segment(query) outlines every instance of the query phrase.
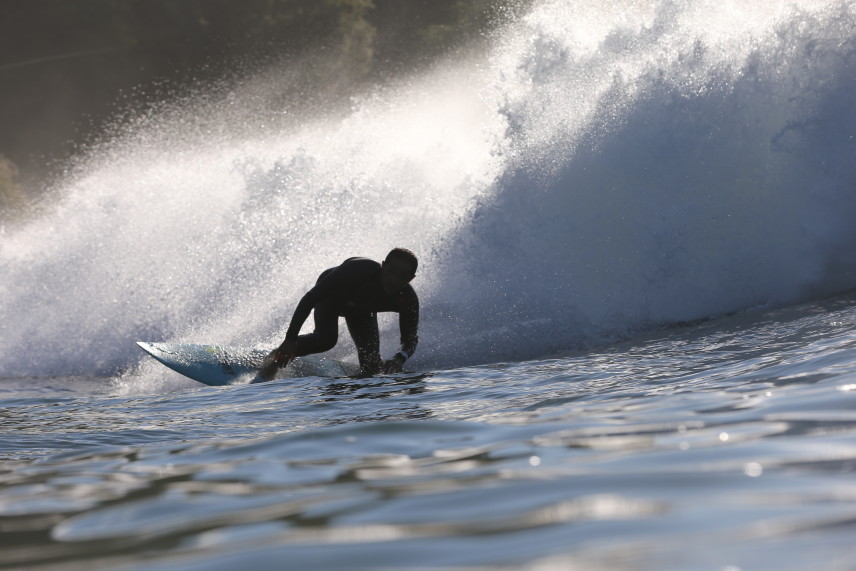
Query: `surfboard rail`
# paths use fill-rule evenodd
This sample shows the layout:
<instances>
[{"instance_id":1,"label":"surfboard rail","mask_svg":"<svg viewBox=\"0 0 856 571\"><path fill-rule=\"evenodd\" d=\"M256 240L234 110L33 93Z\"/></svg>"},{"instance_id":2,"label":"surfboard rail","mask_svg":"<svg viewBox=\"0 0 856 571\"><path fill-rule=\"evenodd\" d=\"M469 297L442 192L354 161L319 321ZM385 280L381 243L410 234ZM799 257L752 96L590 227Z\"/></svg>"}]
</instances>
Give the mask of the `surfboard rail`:
<instances>
[{"instance_id":1,"label":"surfboard rail","mask_svg":"<svg viewBox=\"0 0 856 571\"><path fill-rule=\"evenodd\" d=\"M246 382L264 382L257 374L270 350L224 346L219 345L152 342L138 341L137 345L148 354L167 367L189 378L210 386L220 386ZM297 358L279 372L275 378L290 378L311 376L342 377L358 374L358 366L316 355Z\"/></svg>"}]
</instances>

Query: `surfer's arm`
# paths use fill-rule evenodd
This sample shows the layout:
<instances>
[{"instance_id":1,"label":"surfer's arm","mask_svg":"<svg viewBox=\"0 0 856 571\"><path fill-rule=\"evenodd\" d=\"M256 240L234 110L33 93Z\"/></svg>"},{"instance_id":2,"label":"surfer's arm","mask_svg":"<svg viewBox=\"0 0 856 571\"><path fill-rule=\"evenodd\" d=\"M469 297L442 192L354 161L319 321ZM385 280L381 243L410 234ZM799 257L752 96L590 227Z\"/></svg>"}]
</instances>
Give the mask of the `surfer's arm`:
<instances>
[{"instance_id":1,"label":"surfer's arm","mask_svg":"<svg viewBox=\"0 0 856 571\"><path fill-rule=\"evenodd\" d=\"M313 308L321 298L316 286L305 294L296 308L290 322L283 345L289 341L296 342L302 327Z\"/></svg>"},{"instance_id":2,"label":"surfer's arm","mask_svg":"<svg viewBox=\"0 0 856 571\"><path fill-rule=\"evenodd\" d=\"M286 366L297 354L297 338L304 323L319 297L318 293L315 287L303 296L294 312L284 341L266 357L265 362L260 371L260 377L268 380L272 379L278 369Z\"/></svg>"},{"instance_id":3,"label":"surfer's arm","mask_svg":"<svg viewBox=\"0 0 856 571\"><path fill-rule=\"evenodd\" d=\"M406 359L413 355L416 349L419 339L418 335L419 313L419 302L415 292L411 289L405 306L399 315L400 339L400 353Z\"/></svg>"},{"instance_id":4,"label":"surfer's arm","mask_svg":"<svg viewBox=\"0 0 856 571\"><path fill-rule=\"evenodd\" d=\"M386 373L400 372L404 364L415 352L418 341L419 304L415 292L410 300L409 298L406 308L399 313L399 323L401 338L401 342L399 350L393 357L385 362L382 369Z\"/></svg>"}]
</instances>

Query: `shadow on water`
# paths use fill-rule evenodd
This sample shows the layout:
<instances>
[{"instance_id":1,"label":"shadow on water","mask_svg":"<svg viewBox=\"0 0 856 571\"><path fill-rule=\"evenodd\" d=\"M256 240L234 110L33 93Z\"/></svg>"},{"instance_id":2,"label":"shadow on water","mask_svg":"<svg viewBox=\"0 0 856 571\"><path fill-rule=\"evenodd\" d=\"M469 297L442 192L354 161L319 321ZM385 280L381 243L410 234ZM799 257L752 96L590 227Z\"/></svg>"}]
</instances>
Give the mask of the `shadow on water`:
<instances>
[{"instance_id":1,"label":"shadow on water","mask_svg":"<svg viewBox=\"0 0 856 571\"><path fill-rule=\"evenodd\" d=\"M320 387L320 397L315 403L350 403L356 407L357 401L366 402L381 399L390 399L387 406L380 408L372 407L368 408L358 407L351 410L351 405L345 404L351 414L325 415L325 424L334 425L356 422L388 422L429 419L433 416L432 412L416 401L406 400L410 397L423 394L429 390L425 381L434 375L430 372L391 377L353 377L337 379Z\"/></svg>"},{"instance_id":2,"label":"shadow on water","mask_svg":"<svg viewBox=\"0 0 856 571\"><path fill-rule=\"evenodd\" d=\"M389 377L370 376L366 377L350 377L339 379L326 385L322 390L322 394L338 400L337 397L350 396L355 399L370 399L387 398L395 396L423 394L427 389L426 380L432 377L434 373L419 373L417 374Z\"/></svg>"}]
</instances>

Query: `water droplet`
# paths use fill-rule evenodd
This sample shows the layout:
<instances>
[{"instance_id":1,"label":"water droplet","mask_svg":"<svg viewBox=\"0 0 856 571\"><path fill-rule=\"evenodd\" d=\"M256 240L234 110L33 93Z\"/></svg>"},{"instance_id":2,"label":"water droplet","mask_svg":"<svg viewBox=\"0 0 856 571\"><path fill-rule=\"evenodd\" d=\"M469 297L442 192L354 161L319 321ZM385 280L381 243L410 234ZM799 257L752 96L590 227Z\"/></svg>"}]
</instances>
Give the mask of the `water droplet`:
<instances>
[{"instance_id":1,"label":"water droplet","mask_svg":"<svg viewBox=\"0 0 856 571\"><path fill-rule=\"evenodd\" d=\"M744 465L744 472L747 476L752 477L756 477L760 476L763 472L763 466L759 463L755 462L751 462Z\"/></svg>"}]
</instances>

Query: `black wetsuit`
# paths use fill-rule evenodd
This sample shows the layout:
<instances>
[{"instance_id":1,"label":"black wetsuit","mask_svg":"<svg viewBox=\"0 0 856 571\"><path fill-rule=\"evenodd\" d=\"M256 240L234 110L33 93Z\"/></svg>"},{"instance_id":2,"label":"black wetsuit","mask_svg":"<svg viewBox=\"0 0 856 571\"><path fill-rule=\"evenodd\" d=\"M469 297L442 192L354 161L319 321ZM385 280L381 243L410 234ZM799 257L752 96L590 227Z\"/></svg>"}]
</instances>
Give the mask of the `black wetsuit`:
<instances>
[{"instance_id":1,"label":"black wetsuit","mask_svg":"<svg viewBox=\"0 0 856 571\"><path fill-rule=\"evenodd\" d=\"M319 277L314 287L304 295L296 308L285 338L297 343L297 356L318 353L330 350L335 346L338 336L338 316L344 316L350 333L357 348L360 366L364 373L371 374L378 372L383 362L380 356L379 335L377 317L377 312L398 312L399 317L401 349L407 359L415 351L418 341L419 300L410 284L396 294L386 294L382 287L381 264L369 259L356 257L345 260L341 265L324 271ZM300 330L312 309L314 309L315 332L299 336Z\"/></svg>"}]
</instances>

